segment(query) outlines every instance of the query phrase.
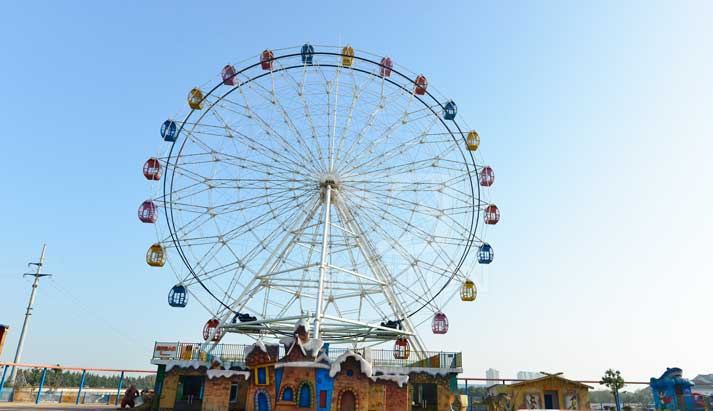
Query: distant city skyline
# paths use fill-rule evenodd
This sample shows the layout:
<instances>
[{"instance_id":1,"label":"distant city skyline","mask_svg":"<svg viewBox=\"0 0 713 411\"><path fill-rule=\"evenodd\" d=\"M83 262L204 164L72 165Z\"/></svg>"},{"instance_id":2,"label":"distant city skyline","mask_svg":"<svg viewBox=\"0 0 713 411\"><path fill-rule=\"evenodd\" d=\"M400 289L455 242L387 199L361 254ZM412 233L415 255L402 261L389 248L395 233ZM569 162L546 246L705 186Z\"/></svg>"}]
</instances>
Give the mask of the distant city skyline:
<instances>
[{"instance_id":1,"label":"distant city skyline","mask_svg":"<svg viewBox=\"0 0 713 411\"><path fill-rule=\"evenodd\" d=\"M528 371L518 371L517 374L517 379L526 380L536 379L544 376L544 375L538 372Z\"/></svg>"},{"instance_id":2,"label":"distant city skyline","mask_svg":"<svg viewBox=\"0 0 713 411\"><path fill-rule=\"evenodd\" d=\"M492 368L488 368L485 373L487 381L485 382L488 384L495 384L499 382L500 378L500 372L497 370Z\"/></svg>"}]
</instances>

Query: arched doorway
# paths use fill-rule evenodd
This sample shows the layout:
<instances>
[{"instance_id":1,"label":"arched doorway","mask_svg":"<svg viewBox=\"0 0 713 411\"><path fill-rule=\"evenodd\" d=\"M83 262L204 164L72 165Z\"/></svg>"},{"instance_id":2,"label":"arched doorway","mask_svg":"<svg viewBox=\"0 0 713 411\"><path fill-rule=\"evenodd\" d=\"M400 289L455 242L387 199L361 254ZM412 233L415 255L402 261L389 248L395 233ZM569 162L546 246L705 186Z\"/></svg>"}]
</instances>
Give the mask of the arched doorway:
<instances>
[{"instance_id":1,"label":"arched doorway","mask_svg":"<svg viewBox=\"0 0 713 411\"><path fill-rule=\"evenodd\" d=\"M340 407L339 411L356 411L356 399L354 395L351 391L346 391L342 393L340 401Z\"/></svg>"},{"instance_id":2,"label":"arched doorway","mask_svg":"<svg viewBox=\"0 0 713 411\"><path fill-rule=\"evenodd\" d=\"M257 393L256 400L256 411L270 411L269 404L269 399L267 395L264 391L261 391Z\"/></svg>"}]
</instances>

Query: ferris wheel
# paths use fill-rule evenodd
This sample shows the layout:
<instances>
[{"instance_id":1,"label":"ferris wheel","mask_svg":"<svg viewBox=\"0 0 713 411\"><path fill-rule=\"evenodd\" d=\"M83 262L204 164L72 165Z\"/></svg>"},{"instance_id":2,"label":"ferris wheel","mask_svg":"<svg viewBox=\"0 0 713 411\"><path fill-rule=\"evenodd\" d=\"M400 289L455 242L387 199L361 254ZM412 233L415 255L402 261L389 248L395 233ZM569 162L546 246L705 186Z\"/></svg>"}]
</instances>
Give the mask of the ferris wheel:
<instances>
[{"instance_id":1,"label":"ferris wheel","mask_svg":"<svg viewBox=\"0 0 713 411\"><path fill-rule=\"evenodd\" d=\"M440 96L423 75L410 72L387 57L377 56L348 47L305 46L264 52L248 60L226 65L214 82L193 88L188 95L187 112L163 122L160 134L167 144L167 154L150 158L144 165L144 175L155 187L154 196L140 205L139 220L157 225L158 241L147 250L147 264L161 268L168 260L177 279L167 298L170 306L185 307L190 300L207 309L211 316L202 333L207 341L218 341L229 331L260 337L291 335L296 324L304 324L313 337L336 343L376 343L395 340L398 350L425 349L416 328L429 320L434 333L446 333L449 326L443 307L458 294L463 301L474 301L477 291L472 276L478 264L489 264L493 259L493 247L485 241L485 227L499 222L499 209L488 201L486 191L494 182L494 170L479 160L480 136L457 117L457 104Z\"/></svg>"}]
</instances>

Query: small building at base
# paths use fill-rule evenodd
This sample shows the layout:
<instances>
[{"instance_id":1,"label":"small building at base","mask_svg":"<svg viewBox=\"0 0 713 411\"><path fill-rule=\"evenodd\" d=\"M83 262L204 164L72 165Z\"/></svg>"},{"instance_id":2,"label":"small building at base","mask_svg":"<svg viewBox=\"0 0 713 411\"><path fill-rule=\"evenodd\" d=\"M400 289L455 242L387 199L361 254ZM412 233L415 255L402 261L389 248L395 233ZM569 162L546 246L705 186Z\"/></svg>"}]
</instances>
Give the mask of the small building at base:
<instances>
[{"instance_id":1,"label":"small building at base","mask_svg":"<svg viewBox=\"0 0 713 411\"><path fill-rule=\"evenodd\" d=\"M451 393L457 388L456 377L462 371L460 353L411 353L419 358L410 360L395 358L392 351L331 349L320 340L310 339L303 330L298 330L293 337L281 339L280 344L266 344L259 340L254 345L235 345L219 344L213 347L203 344L156 343L152 363L159 366L156 385L157 399L154 408L164 411L284 411L437 411L450 409Z\"/></svg>"},{"instance_id":2,"label":"small building at base","mask_svg":"<svg viewBox=\"0 0 713 411\"><path fill-rule=\"evenodd\" d=\"M592 387L585 384L562 377L560 372L556 374L546 374L542 377L526 381L522 381L510 384L498 384L488 387L489 398L496 399L488 403L490 411L505 411L521 409L551 409L574 410L590 410L589 391Z\"/></svg>"}]
</instances>

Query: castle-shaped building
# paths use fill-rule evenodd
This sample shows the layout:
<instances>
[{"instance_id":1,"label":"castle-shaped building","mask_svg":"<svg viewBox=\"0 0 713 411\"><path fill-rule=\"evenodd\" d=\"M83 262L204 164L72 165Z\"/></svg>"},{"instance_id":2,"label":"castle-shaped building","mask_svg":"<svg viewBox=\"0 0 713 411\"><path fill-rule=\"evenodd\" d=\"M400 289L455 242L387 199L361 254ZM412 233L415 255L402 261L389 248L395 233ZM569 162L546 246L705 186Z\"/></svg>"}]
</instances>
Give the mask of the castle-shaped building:
<instances>
[{"instance_id":1,"label":"castle-shaped building","mask_svg":"<svg viewBox=\"0 0 713 411\"><path fill-rule=\"evenodd\" d=\"M192 411L279 411L283 410L346 411L433 411L450 409L451 391L456 389L456 375L462 371L460 353L414 353L415 359L394 358L392 351L333 349L319 339L310 339L304 327L298 326L293 337L281 339L280 344L266 344L259 340L253 345L230 345L220 344L210 349L204 344L156 343L152 362L159 366L157 382L158 401L156 407L161 410Z\"/></svg>"}]
</instances>

